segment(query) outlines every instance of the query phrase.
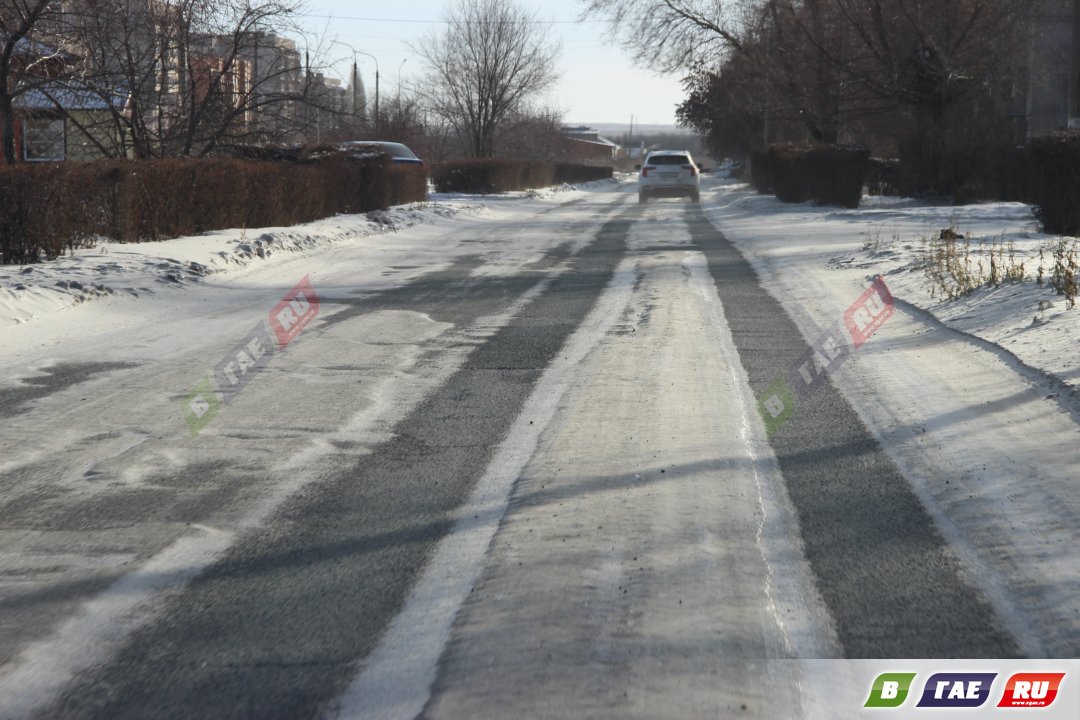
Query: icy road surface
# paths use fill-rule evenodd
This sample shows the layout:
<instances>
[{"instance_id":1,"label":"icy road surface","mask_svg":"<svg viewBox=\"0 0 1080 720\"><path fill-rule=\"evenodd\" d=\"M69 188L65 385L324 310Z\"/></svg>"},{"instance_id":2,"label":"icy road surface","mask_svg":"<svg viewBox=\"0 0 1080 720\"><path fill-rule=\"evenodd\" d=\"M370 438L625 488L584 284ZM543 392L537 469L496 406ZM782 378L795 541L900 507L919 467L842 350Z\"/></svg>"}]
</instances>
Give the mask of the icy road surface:
<instances>
[{"instance_id":1,"label":"icy road surface","mask_svg":"<svg viewBox=\"0 0 1080 720\"><path fill-rule=\"evenodd\" d=\"M392 212L377 223L350 217L262 234L261 246L227 234L110 251L113 265L67 259L58 271L83 279L55 290L5 287L0 304L11 320L0 331L0 718L826 717L808 701L798 659L1075 657L1080 654L1080 438L1077 407L1054 378L985 340L948 328L897 287L895 314L814 393L768 430L758 406L874 279L829 259L857 250L850 219L774 206L729 186L707 185L701 206L666 200L639 206L632 185L599 184L584 190L441 203ZM264 364L232 363L264 319L305 317ZM217 380L251 372L206 424L189 424L195 389L216 371ZM292 292L306 278L317 306ZM107 269L110 290L85 291ZM280 322L260 342L276 344ZM291 297L296 316L278 314Z\"/></svg>"}]
</instances>

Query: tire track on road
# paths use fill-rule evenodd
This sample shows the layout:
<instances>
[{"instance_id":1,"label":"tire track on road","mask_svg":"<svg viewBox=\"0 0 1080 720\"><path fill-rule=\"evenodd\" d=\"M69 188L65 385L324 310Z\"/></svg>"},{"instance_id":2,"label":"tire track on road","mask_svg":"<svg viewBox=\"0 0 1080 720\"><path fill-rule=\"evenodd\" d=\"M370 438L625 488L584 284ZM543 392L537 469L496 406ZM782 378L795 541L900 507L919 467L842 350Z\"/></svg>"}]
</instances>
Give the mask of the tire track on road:
<instances>
[{"instance_id":1,"label":"tire track on road","mask_svg":"<svg viewBox=\"0 0 1080 720\"><path fill-rule=\"evenodd\" d=\"M310 717L345 688L356 672L356 662L369 653L399 608L438 540L450 529L455 510L469 494L540 375L597 300L625 252L625 241L636 207L605 223L594 239L521 312L473 351L462 367L396 425L393 437L359 460L338 464L329 478L309 487L265 524L247 534L218 561L168 602L159 620L137 631L108 665L89 671L54 705L38 715L43 718L246 717L263 719ZM455 300L452 284L442 298L427 294L424 304L447 305Z\"/></svg>"},{"instance_id":2,"label":"tire track on road","mask_svg":"<svg viewBox=\"0 0 1080 720\"><path fill-rule=\"evenodd\" d=\"M821 596L832 613L845 655L851 658L1008 658L1021 654L1016 643L993 612L986 598L975 588L908 483L830 380L769 438L799 519L808 561L815 574ZM704 251L753 392L760 398L809 348L782 306L761 283L751 265L696 206L685 211L693 240Z\"/></svg>"}]
</instances>

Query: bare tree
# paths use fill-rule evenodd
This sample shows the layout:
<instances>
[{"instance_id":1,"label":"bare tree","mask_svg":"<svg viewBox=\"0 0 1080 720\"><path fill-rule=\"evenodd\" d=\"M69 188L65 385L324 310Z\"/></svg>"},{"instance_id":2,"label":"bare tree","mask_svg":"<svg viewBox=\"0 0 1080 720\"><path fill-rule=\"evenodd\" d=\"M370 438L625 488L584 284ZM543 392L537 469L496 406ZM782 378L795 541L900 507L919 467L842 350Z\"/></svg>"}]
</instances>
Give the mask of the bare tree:
<instances>
[{"instance_id":1,"label":"bare tree","mask_svg":"<svg viewBox=\"0 0 1080 720\"><path fill-rule=\"evenodd\" d=\"M16 97L39 87L52 76L57 76L56 66L62 63L61 55L55 47L43 42L49 39L48 34L36 32L57 14L55 3L44 0L0 0L0 140L2 144L4 161L8 164L16 163L14 101Z\"/></svg>"},{"instance_id":2,"label":"bare tree","mask_svg":"<svg viewBox=\"0 0 1080 720\"><path fill-rule=\"evenodd\" d=\"M114 147L101 149L108 155L146 157L205 155L220 149L305 141L311 128L336 124L330 119L348 112L347 104L324 83L318 62L299 52L294 43L279 33L289 29L299 6L292 0L96 0L72 5L68 25L82 62L78 83L93 90L109 110L113 133L89 133L115 139Z\"/></svg>"},{"instance_id":3,"label":"bare tree","mask_svg":"<svg viewBox=\"0 0 1080 720\"><path fill-rule=\"evenodd\" d=\"M509 115L499 133L498 142L499 147L504 149L501 155L522 159L540 161L557 161L563 159L566 138L561 131L564 112L556 108L525 108Z\"/></svg>"},{"instance_id":4,"label":"bare tree","mask_svg":"<svg viewBox=\"0 0 1080 720\"><path fill-rule=\"evenodd\" d=\"M783 137L784 131L796 125L804 139L833 143L845 136L856 140L885 139L918 169L922 185L940 190L956 183L952 169L977 153L973 140L985 142L1010 123L997 108L1003 87L1014 83L1027 41L1031 3L1023 0L588 0L588 11L609 18L616 33L632 46L638 60L662 69L689 72L692 97L681 116L691 125L727 131L758 126L764 142ZM719 123L712 123L710 104L717 104ZM973 119L980 123L980 132L971 133Z\"/></svg>"},{"instance_id":5,"label":"bare tree","mask_svg":"<svg viewBox=\"0 0 1080 720\"><path fill-rule=\"evenodd\" d=\"M446 30L427 36L413 48L430 65L428 99L433 110L449 122L468 145L470 154L476 157L491 157L495 150L495 141L501 125L531 99L552 85L558 76L555 65L561 45L551 38L550 27L535 14L509 0L460 0L449 12Z\"/></svg>"},{"instance_id":6,"label":"bare tree","mask_svg":"<svg viewBox=\"0 0 1080 720\"><path fill-rule=\"evenodd\" d=\"M716 64L734 52L742 52L748 37L757 26L767 0L583 0L587 5L585 14L606 18L610 21L612 30L638 62L663 72L683 71L703 63Z\"/></svg>"},{"instance_id":7,"label":"bare tree","mask_svg":"<svg viewBox=\"0 0 1080 720\"><path fill-rule=\"evenodd\" d=\"M950 193L963 183L972 163L984 162L992 146L1007 143L1011 127L1010 109L1002 108L1002 90L1022 67L1031 8L1027 0L772 0L779 24L787 28L797 63L812 98L825 103L808 106L808 116L830 118L838 131L842 124L871 136L888 134L913 177L911 184L921 190ZM872 124L861 121L874 116Z\"/></svg>"}]
</instances>

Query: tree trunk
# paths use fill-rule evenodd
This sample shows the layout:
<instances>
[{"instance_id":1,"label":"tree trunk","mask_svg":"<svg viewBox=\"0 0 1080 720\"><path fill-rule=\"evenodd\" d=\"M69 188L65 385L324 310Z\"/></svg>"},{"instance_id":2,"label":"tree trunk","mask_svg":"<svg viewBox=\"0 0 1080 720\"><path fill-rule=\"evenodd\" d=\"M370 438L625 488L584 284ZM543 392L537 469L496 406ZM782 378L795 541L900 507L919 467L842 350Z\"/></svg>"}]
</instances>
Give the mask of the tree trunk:
<instances>
[{"instance_id":1,"label":"tree trunk","mask_svg":"<svg viewBox=\"0 0 1080 720\"><path fill-rule=\"evenodd\" d=\"M10 95L4 93L0 95L0 136L2 136L3 154L5 162L7 165L15 164L16 160L14 125L14 115L12 99Z\"/></svg>"}]
</instances>

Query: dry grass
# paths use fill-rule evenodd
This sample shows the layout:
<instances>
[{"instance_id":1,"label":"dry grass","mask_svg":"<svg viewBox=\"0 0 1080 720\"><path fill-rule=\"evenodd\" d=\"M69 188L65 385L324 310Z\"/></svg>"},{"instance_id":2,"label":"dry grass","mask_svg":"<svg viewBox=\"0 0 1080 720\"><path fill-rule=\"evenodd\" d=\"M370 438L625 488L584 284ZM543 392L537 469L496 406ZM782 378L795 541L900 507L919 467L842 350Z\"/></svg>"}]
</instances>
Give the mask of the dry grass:
<instances>
[{"instance_id":1,"label":"dry grass","mask_svg":"<svg viewBox=\"0 0 1080 720\"><path fill-rule=\"evenodd\" d=\"M937 238L924 239L924 271L931 284L931 297L956 300L984 287L999 287L1003 284L1013 284L1023 282L1027 276L1025 265L1026 261L1018 256L1013 242L1001 240L989 243L973 243L970 234L960 235L954 226L940 233Z\"/></svg>"},{"instance_id":2,"label":"dry grass","mask_svg":"<svg viewBox=\"0 0 1080 720\"><path fill-rule=\"evenodd\" d=\"M1040 262L1038 282L1041 286L1044 279L1046 255L1048 251L1053 260L1053 265L1049 279L1049 285L1058 295L1066 297L1066 306L1069 310L1075 307L1078 293L1078 271L1080 267L1077 260L1078 240L1062 237L1051 245L1040 248Z\"/></svg>"}]
</instances>

